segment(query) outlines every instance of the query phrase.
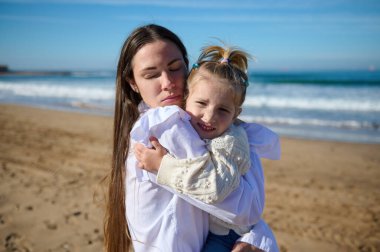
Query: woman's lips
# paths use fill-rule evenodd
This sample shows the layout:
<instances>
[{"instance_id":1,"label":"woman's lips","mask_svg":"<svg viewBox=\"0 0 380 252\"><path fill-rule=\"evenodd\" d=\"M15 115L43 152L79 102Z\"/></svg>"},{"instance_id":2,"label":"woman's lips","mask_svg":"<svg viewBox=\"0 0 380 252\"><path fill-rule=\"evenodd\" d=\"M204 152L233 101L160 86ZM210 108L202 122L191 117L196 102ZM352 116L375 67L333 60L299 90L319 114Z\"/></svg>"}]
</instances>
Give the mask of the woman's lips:
<instances>
[{"instance_id":1,"label":"woman's lips","mask_svg":"<svg viewBox=\"0 0 380 252\"><path fill-rule=\"evenodd\" d=\"M178 100L182 99L182 96L180 95L174 95L176 96L172 96L166 97L166 98L162 100L162 103L169 104L178 102Z\"/></svg>"}]
</instances>

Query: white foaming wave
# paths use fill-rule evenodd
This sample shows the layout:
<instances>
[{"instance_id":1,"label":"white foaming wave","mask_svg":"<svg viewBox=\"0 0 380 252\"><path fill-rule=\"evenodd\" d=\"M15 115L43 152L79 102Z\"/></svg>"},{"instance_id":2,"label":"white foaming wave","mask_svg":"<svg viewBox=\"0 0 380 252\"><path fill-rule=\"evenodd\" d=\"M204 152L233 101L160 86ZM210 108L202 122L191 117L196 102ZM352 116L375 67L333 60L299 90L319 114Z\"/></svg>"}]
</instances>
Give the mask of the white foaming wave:
<instances>
[{"instance_id":1,"label":"white foaming wave","mask_svg":"<svg viewBox=\"0 0 380 252\"><path fill-rule=\"evenodd\" d=\"M247 96L247 97L244 103L245 106L260 107L292 108L300 109L305 110L333 110L356 111L369 111L380 112L380 99L376 101L372 100L361 101L359 100L351 100L339 98L297 98L299 97L293 98L278 97L256 96L258 97Z\"/></svg>"},{"instance_id":2,"label":"white foaming wave","mask_svg":"<svg viewBox=\"0 0 380 252\"><path fill-rule=\"evenodd\" d=\"M108 100L114 98L114 90L111 88L105 88L89 86L90 87L82 86L71 86L59 85L37 84L30 84L0 83L0 91L10 92L15 95L21 96L36 97L67 98L89 100Z\"/></svg>"},{"instance_id":3,"label":"white foaming wave","mask_svg":"<svg viewBox=\"0 0 380 252\"><path fill-rule=\"evenodd\" d=\"M308 126L315 126L332 127L336 128L357 129L375 129L375 130L379 129L379 125L366 121L345 120L343 121L324 120L316 119L305 119L295 118L275 117L277 118L271 117L251 116L241 115L241 119L248 122L256 122L266 124L279 125Z\"/></svg>"}]
</instances>

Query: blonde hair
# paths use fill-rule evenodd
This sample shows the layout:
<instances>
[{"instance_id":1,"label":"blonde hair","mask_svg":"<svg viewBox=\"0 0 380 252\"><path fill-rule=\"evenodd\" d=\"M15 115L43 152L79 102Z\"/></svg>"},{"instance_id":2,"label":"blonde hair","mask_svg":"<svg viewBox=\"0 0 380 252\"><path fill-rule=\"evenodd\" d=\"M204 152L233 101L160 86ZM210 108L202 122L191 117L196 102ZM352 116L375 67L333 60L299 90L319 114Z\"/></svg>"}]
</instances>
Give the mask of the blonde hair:
<instances>
[{"instance_id":1,"label":"blonde hair","mask_svg":"<svg viewBox=\"0 0 380 252\"><path fill-rule=\"evenodd\" d=\"M235 47L223 47L213 45L215 46L208 46L203 48L197 62L194 65L188 76L188 83L187 96L189 91L196 83L198 78L202 76L202 72L205 71L209 74L227 81L234 93L234 102L237 107L240 108L245 100L246 90L248 86L248 77L247 73L248 65L248 61L251 57L249 54Z\"/></svg>"}]
</instances>

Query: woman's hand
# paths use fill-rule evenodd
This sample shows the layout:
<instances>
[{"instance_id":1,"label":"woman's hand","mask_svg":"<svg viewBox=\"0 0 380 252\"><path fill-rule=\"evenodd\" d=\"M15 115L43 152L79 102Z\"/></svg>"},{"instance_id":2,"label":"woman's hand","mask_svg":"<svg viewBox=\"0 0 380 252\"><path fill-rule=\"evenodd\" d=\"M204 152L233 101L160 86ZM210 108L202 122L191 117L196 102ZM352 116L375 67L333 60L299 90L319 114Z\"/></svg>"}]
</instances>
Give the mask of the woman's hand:
<instances>
[{"instance_id":1,"label":"woman's hand","mask_svg":"<svg viewBox=\"0 0 380 252\"><path fill-rule=\"evenodd\" d=\"M167 154L167 152L165 148L161 145L155 137L150 137L150 141L153 147L152 149L148 148L143 145L139 143L136 144L134 148L135 155L138 162L138 167L153 173L157 173L159 169L163 156Z\"/></svg>"},{"instance_id":2,"label":"woman's hand","mask_svg":"<svg viewBox=\"0 0 380 252\"><path fill-rule=\"evenodd\" d=\"M265 252L262 250L257 248L250 244L243 242L236 242L232 250L232 252Z\"/></svg>"}]
</instances>

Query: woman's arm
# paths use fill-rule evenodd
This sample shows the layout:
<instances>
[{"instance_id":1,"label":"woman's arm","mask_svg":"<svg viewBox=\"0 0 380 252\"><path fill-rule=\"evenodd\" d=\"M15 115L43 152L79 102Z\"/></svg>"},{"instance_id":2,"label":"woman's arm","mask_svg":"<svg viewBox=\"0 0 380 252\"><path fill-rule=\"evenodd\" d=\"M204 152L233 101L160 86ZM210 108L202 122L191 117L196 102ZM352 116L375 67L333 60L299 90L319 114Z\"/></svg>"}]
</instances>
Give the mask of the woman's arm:
<instances>
[{"instance_id":1,"label":"woman's arm","mask_svg":"<svg viewBox=\"0 0 380 252\"><path fill-rule=\"evenodd\" d=\"M195 131L191 126L185 113L178 108L176 109L165 107L163 111L158 109L147 112L136 124L131 134L133 140L149 146L149 136L155 136L166 149L173 155L178 158L192 158L204 155L207 151L203 142ZM162 186L176 194L195 206L219 218L224 221L237 225L250 225L255 223L259 220L263 210L264 204L264 188L261 164L258 156L251 147L250 154L252 167L241 179L238 187L222 202L212 205L200 201L179 193L172 189L166 186ZM156 175L148 173L144 175L156 183Z\"/></svg>"},{"instance_id":2,"label":"woman's arm","mask_svg":"<svg viewBox=\"0 0 380 252\"><path fill-rule=\"evenodd\" d=\"M249 145L246 134L243 128L232 125L225 133L218 137L207 141L207 147L208 151L203 156L192 158L182 159L178 159L166 153L165 149L154 138L151 142L154 148L150 149L138 144L135 148L136 157L142 168L154 173L158 172L157 181L159 184L168 186L178 192L210 204L214 204L223 201L239 184L241 175L246 173L250 166Z\"/></svg>"},{"instance_id":3,"label":"woman's arm","mask_svg":"<svg viewBox=\"0 0 380 252\"><path fill-rule=\"evenodd\" d=\"M265 221L262 218L258 223L254 225L248 233L244 234L239 238L232 251L233 252L238 248L248 247L252 251L260 251L279 252L279 250L275 236L271 229ZM247 245L249 244L254 246Z\"/></svg>"}]
</instances>

